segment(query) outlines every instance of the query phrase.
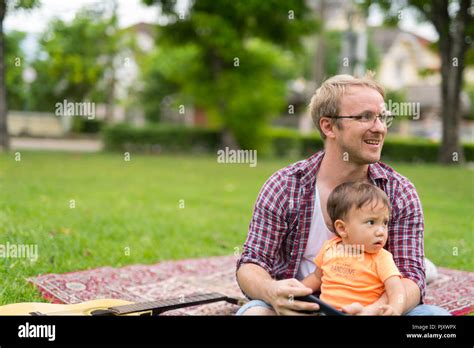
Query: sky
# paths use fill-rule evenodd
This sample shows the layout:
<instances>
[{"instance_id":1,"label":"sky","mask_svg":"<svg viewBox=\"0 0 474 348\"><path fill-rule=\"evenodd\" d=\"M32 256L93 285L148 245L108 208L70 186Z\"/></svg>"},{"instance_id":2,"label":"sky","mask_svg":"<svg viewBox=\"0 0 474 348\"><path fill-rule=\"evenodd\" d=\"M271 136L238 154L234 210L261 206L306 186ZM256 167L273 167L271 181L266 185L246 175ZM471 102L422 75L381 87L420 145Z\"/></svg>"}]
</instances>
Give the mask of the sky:
<instances>
[{"instance_id":1,"label":"sky","mask_svg":"<svg viewBox=\"0 0 474 348\"><path fill-rule=\"evenodd\" d=\"M8 13L4 23L5 30L18 30L33 33L41 33L46 27L48 22L53 18L58 17L66 21L71 21L78 10L84 6L100 6L101 0L40 0L41 6L31 11L26 11L20 10ZM142 4L141 0L118 0L118 10L119 26L126 27L139 22L147 22L152 23L157 21L158 17L158 12L156 7L148 7Z\"/></svg>"}]
</instances>

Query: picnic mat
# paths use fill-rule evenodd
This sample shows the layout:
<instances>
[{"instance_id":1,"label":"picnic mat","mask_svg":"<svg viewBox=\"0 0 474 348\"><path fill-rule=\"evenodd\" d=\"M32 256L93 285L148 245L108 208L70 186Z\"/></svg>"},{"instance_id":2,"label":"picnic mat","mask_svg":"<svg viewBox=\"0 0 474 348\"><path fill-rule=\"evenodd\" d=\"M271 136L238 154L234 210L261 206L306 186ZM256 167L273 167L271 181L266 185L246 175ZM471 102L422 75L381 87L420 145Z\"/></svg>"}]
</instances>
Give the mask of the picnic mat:
<instances>
[{"instance_id":1,"label":"picnic mat","mask_svg":"<svg viewBox=\"0 0 474 348\"><path fill-rule=\"evenodd\" d=\"M167 261L152 265L133 265L120 268L106 267L63 274L47 274L27 279L41 291L43 297L50 302L72 304L95 299L106 298L113 298L126 300L134 302L142 302L173 298L186 298L186 296L208 292L218 292L231 297L244 298L235 280L236 255L174 261ZM446 309L454 315L468 314L474 310L474 272L461 271L438 267L438 279L428 285L426 293L425 303L441 306ZM165 312L164 315L234 315L239 306L224 302L196 306Z\"/></svg>"}]
</instances>

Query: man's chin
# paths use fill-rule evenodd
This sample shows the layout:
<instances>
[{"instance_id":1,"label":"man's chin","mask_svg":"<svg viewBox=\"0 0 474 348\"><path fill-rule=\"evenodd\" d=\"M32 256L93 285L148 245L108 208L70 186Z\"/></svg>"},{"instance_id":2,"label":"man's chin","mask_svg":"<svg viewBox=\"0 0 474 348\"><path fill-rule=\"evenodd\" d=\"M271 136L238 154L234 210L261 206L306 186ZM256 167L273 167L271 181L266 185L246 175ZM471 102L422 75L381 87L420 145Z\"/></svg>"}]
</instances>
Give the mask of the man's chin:
<instances>
[{"instance_id":1,"label":"man's chin","mask_svg":"<svg viewBox=\"0 0 474 348\"><path fill-rule=\"evenodd\" d=\"M364 154L356 159L358 160L354 162L358 163L356 164L363 165L372 164L380 161L381 156L380 152L379 154Z\"/></svg>"},{"instance_id":2,"label":"man's chin","mask_svg":"<svg viewBox=\"0 0 474 348\"><path fill-rule=\"evenodd\" d=\"M380 153L375 155L369 156L367 158L367 164L372 164L380 161L381 155Z\"/></svg>"},{"instance_id":3,"label":"man's chin","mask_svg":"<svg viewBox=\"0 0 474 348\"><path fill-rule=\"evenodd\" d=\"M381 151L372 152L370 151L352 151L346 150L342 152L346 154L347 152L349 161L355 164L359 165L363 165L372 164L377 162L380 161L381 155Z\"/></svg>"}]
</instances>

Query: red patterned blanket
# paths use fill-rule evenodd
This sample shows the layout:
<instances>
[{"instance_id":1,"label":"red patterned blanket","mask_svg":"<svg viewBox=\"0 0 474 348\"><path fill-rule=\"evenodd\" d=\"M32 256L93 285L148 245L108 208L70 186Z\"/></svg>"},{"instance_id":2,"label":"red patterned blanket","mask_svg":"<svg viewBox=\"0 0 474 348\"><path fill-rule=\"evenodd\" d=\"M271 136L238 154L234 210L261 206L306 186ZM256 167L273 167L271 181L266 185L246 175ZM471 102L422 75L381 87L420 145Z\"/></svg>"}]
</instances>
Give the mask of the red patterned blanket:
<instances>
[{"instance_id":1,"label":"red patterned blanket","mask_svg":"<svg viewBox=\"0 0 474 348\"><path fill-rule=\"evenodd\" d=\"M121 268L103 267L95 269L63 274L48 274L28 279L38 287L44 297L52 302L71 304L99 298L115 298L136 302L140 302L172 298L181 298L191 295L206 292L218 292L233 297L243 297L235 279L236 256L231 256L205 258L163 262L153 265L134 265ZM426 303L441 306L455 315L467 314L473 311L474 295L474 272L457 271L445 268L438 268L439 277L427 287ZM239 307L226 303L216 303L166 312L167 315L233 315Z\"/></svg>"}]
</instances>

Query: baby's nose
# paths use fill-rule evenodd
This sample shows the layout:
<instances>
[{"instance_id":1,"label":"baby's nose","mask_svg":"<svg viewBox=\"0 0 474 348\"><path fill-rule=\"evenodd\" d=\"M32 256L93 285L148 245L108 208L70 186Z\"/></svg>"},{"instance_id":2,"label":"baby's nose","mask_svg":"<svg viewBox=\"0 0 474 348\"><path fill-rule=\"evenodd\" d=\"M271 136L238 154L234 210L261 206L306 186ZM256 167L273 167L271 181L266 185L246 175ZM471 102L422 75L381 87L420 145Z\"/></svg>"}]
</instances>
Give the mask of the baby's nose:
<instances>
[{"instance_id":1,"label":"baby's nose","mask_svg":"<svg viewBox=\"0 0 474 348\"><path fill-rule=\"evenodd\" d=\"M375 232L376 236L380 236L384 235L385 231L385 226L379 226L376 230Z\"/></svg>"}]
</instances>

